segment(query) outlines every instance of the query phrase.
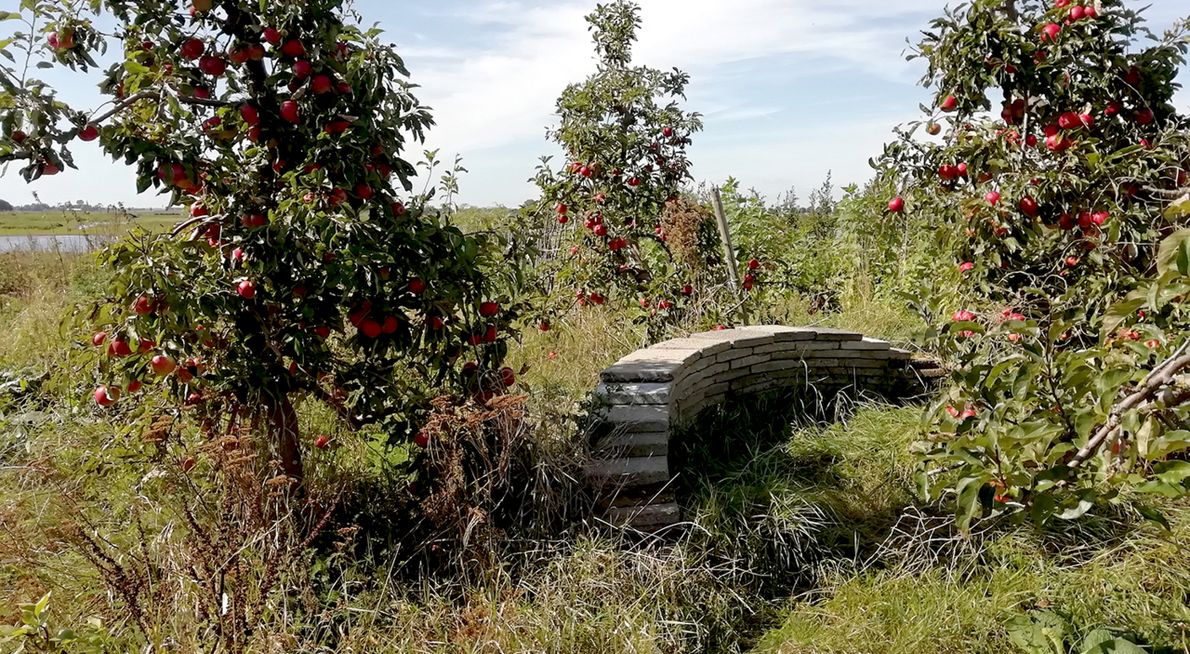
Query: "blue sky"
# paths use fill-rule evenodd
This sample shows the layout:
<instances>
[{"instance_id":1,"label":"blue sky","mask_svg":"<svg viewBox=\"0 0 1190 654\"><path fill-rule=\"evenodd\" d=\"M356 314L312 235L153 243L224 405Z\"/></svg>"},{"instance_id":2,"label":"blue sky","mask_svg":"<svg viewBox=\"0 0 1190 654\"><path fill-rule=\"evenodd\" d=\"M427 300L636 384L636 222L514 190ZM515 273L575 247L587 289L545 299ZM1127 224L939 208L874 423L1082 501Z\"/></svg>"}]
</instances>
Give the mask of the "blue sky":
<instances>
[{"instance_id":1,"label":"blue sky","mask_svg":"<svg viewBox=\"0 0 1190 654\"><path fill-rule=\"evenodd\" d=\"M832 0L642 0L644 24L636 52L638 62L662 68L680 67L692 75L687 108L703 113L706 127L691 151L697 181L720 182L730 175L772 197L793 186L803 198L832 170L837 187L869 178L868 158L879 153L893 126L917 117L917 104L928 101L928 94L915 85L922 71L920 63L904 61L905 42L942 11L942 0ZM584 18L595 0L359 0L355 4L367 22L377 22L407 61L423 102L433 107L437 124L426 147L441 148L444 160L460 153L469 172L462 180L461 202L478 205L516 205L534 194L529 179L540 155L556 153L544 139L545 126L552 124L555 99L567 83L582 79L595 68ZM34 190L47 202L82 199L97 203L123 202L131 206L159 206L163 200L153 195L137 196L130 171L104 158L97 148L86 146L76 150L81 169L26 185L11 167L0 179L0 197L21 205L32 200ZM1148 15L1151 28L1159 32L1190 11L1183 0L1153 0ZM74 77L53 77L64 85L65 99L91 106L100 99L87 81ZM1184 91L1176 101L1181 110L1190 110L1190 94ZM18 0L0 0L0 8L14 8Z\"/></svg>"}]
</instances>

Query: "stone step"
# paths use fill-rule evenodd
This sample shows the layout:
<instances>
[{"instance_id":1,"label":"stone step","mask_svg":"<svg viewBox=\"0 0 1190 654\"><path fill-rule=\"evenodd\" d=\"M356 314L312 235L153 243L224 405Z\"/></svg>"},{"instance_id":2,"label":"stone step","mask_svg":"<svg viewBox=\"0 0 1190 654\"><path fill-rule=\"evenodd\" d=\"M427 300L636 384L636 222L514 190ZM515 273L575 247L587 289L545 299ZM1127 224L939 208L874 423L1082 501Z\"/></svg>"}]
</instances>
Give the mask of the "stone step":
<instances>
[{"instance_id":1,"label":"stone step","mask_svg":"<svg viewBox=\"0 0 1190 654\"><path fill-rule=\"evenodd\" d=\"M601 383L595 390L596 397L611 405L663 406L668 404L672 384L666 383Z\"/></svg>"},{"instance_id":2,"label":"stone step","mask_svg":"<svg viewBox=\"0 0 1190 654\"><path fill-rule=\"evenodd\" d=\"M663 430L654 432L626 432L614 433L598 440L593 450L596 456L625 457L651 457L655 456L664 457L668 455L669 434Z\"/></svg>"},{"instance_id":3,"label":"stone step","mask_svg":"<svg viewBox=\"0 0 1190 654\"><path fill-rule=\"evenodd\" d=\"M668 460L664 456L621 458L605 460L596 460L589 463L586 468L586 477L594 485L602 489L637 489L666 484L670 479Z\"/></svg>"},{"instance_id":4,"label":"stone step","mask_svg":"<svg viewBox=\"0 0 1190 654\"><path fill-rule=\"evenodd\" d=\"M600 410L600 416L604 422L609 424L610 429L631 432L649 432L668 431L670 423L670 413L668 407L658 405L648 406L614 405Z\"/></svg>"},{"instance_id":5,"label":"stone step","mask_svg":"<svg viewBox=\"0 0 1190 654\"><path fill-rule=\"evenodd\" d=\"M613 508L607 513L607 521L614 525L630 527L646 531L654 530L676 524L680 521L680 511L677 503L669 502L668 503L648 504L638 506Z\"/></svg>"}]
</instances>

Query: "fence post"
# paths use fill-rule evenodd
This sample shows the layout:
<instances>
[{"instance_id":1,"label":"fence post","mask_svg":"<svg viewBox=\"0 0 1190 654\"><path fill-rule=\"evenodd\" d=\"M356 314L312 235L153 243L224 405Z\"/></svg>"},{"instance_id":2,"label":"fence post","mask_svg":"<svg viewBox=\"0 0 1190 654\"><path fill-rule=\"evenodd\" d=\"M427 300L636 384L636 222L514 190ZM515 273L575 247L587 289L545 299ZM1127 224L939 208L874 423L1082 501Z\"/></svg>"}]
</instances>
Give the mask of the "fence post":
<instances>
[{"instance_id":1,"label":"fence post","mask_svg":"<svg viewBox=\"0 0 1190 654\"><path fill-rule=\"evenodd\" d=\"M713 186L712 192L713 205L724 251L725 263L728 269L730 286L733 291L738 290L739 286L738 269L728 223L723 206L719 187Z\"/></svg>"}]
</instances>

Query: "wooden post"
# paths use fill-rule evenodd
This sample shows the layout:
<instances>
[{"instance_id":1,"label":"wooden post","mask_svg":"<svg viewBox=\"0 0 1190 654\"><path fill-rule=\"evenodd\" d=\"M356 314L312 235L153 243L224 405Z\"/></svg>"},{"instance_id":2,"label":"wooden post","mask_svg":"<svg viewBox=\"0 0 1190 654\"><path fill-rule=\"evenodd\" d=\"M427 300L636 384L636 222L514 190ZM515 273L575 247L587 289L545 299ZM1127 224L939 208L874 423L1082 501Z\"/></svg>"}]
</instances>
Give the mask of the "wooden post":
<instances>
[{"instance_id":1,"label":"wooden post","mask_svg":"<svg viewBox=\"0 0 1190 654\"><path fill-rule=\"evenodd\" d=\"M712 190L713 205L724 251L725 261L729 275L729 284L733 291L739 289L738 269L728 223L723 207L719 187L715 186Z\"/></svg>"}]
</instances>

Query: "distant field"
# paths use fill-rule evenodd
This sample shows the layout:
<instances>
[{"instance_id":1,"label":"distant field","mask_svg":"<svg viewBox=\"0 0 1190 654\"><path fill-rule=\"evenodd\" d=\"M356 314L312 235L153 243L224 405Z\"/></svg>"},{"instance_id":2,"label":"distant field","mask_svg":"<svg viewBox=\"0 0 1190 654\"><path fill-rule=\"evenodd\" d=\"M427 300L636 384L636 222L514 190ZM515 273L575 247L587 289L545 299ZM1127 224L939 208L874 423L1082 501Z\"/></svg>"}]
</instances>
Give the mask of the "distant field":
<instances>
[{"instance_id":1,"label":"distant field","mask_svg":"<svg viewBox=\"0 0 1190 654\"><path fill-rule=\"evenodd\" d=\"M55 210L39 212L29 211L0 212L0 236L49 235L77 234L84 235L96 235L117 234L127 231L133 226L141 226L150 231L160 231L172 226L181 217L179 212L158 210L132 211L126 214L114 212L79 212Z\"/></svg>"}]
</instances>

